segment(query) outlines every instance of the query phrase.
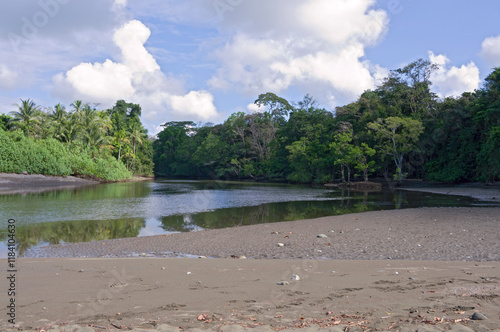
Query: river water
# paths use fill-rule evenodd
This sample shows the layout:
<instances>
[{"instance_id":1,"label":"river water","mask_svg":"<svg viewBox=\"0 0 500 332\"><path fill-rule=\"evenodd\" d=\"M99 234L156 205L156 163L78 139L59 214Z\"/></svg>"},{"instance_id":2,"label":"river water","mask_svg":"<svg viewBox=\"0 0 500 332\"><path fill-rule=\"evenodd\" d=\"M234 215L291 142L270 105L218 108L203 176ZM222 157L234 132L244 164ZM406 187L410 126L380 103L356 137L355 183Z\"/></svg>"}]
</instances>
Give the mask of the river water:
<instances>
[{"instance_id":1,"label":"river water","mask_svg":"<svg viewBox=\"0 0 500 332\"><path fill-rule=\"evenodd\" d=\"M0 232L0 257L7 257L7 219L15 219L17 247L18 254L22 255L25 250L51 244L85 242L119 238L145 236L239 226L260 223L296 220L367 211L422 207L483 206L488 204L469 197L444 195L406 191L357 192L330 188L292 185L213 181L177 181L158 180L147 182L105 184L72 190L64 190L33 194L0 196L0 218L2 225Z\"/></svg>"}]
</instances>

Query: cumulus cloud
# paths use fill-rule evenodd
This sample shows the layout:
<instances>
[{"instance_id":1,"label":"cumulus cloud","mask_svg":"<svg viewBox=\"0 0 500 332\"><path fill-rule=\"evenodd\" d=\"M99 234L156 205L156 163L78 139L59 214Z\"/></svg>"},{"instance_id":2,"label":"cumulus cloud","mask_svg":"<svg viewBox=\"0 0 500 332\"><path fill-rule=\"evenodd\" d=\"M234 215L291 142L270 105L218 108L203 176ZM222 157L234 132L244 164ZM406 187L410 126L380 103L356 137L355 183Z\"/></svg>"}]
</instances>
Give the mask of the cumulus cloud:
<instances>
[{"instance_id":1,"label":"cumulus cloud","mask_svg":"<svg viewBox=\"0 0 500 332\"><path fill-rule=\"evenodd\" d=\"M109 41L116 23L115 19L116 15L111 9L108 1L97 0L79 1L55 0L28 0L24 1L9 1L2 3L0 14L0 63L5 65L0 70L0 88L13 89L22 87L26 90L34 87L46 90L49 81L54 72L64 70L86 59L98 56L110 45Z\"/></svg>"},{"instance_id":2,"label":"cumulus cloud","mask_svg":"<svg viewBox=\"0 0 500 332\"><path fill-rule=\"evenodd\" d=\"M202 118L203 120L207 120L217 115L217 111L214 105L214 99L211 93L204 91L192 91L187 94L183 96L171 96L171 103L173 112L187 116L193 116L197 118Z\"/></svg>"},{"instance_id":3,"label":"cumulus cloud","mask_svg":"<svg viewBox=\"0 0 500 332\"><path fill-rule=\"evenodd\" d=\"M259 106L254 103L252 103L247 105L247 111L251 113L261 113L265 111L266 109L267 108L263 105Z\"/></svg>"},{"instance_id":4,"label":"cumulus cloud","mask_svg":"<svg viewBox=\"0 0 500 332\"><path fill-rule=\"evenodd\" d=\"M216 89L227 90L236 88L240 91L250 96L269 91L277 93L285 91L293 86L307 93L319 96L330 96L328 100L320 100L335 106L340 102L351 100L367 89L373 88L382 74L388 71L365 60L365 48L375 44L384 36L388 26L388 18L385 11L371 9L375 2L370 0L335 1L327 0L278 0L272 1L257 0L250 2L243 2L226 16L221 24L221 30L230 35L230 40L214 53L221 66L209 81L209 85Z\"/></svg>"},{"instance_id":5,"label":"cumulus cloud","mask_svg":"<svg viewBox=\"0 0 500 332\"><path fill-rule=\"evenodd\" d=\"M150 36L150 30L141 21L133 20L126 23L115 32L113 40L122 53L118 62L107 59L102 63L82 63L63 73L58 74L54 78L55 93L69 99L80 99L91 102L101 103L103 107L111 107L117 99L121 99L142 104L144 119L159 122L173 118L177 119L189 117L194 120L207 120L218 115L212 95L205 91L192 91L186 94L180 81L165 75L154 58L147 50L144 45Z\"/></svg>"},{"instance_id":6,"label":"cumulus cloud","mask_svg":"<svg viewBox=\"0 0 500 332\"><path fill-rule=\"evenodd\" d=\"M18 73L10 69L5 65L4 64L0 64L0 88L8 89L12 89L13 88L17 85Z\"/></svg>"},{"instance_id":7,"label":"cumulus cloud","mask_svg":"<svg viewBox=\"0 0 500 332\"><path fill-rule=\"evenodd\" d=\"M444 55L436 55L432 52L429 52L430 61L438 65L439 69L432 74L430 78L433 83L433 89L440 97L459 96L464 92L471 92L478 88L480 83L479 69L473 62L459 67L453 66L449 68L448 63L451 61Z\"/></svg>"},{"instance_id":8,"label":"cumulus cloud","mask_svg":"<svg viewBox=\"0 0 500 332\"><path fill-rule=\"evenodd\" d=\"M498 37L491 37L487 38L483 41L482 46L481 55L488 64L492 66L500 66L500 36L496 36Z\"/></svg>"}]
</instances>

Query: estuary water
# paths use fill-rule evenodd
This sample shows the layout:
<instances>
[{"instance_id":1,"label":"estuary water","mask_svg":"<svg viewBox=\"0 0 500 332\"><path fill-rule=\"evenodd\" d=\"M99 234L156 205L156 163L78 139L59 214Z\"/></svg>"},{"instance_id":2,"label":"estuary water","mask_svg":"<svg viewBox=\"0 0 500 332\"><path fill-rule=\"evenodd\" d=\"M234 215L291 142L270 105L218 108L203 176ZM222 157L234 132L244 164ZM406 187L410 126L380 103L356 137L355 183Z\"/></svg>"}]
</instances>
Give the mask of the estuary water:
<instances>
[{"instance_id":1,"label":"estuary water","mask_svg":"<svg viewBox=\"0 0 500 332\"><path fill-rule=\"evenodd\" d=\"M119 238L158 235L272 222L296 220L367 211L422 207L482 206L488 204L468 197L404 191L359 192L328 188L293 185L214 181L185 181L158 180L147 182L106 184L76 189L30 194L0 196L0 257L7 257L7 220L15 218L16 230L16 250L21 257L26 249L53 244L85 242Z\"/></svg>"}]
</instances>

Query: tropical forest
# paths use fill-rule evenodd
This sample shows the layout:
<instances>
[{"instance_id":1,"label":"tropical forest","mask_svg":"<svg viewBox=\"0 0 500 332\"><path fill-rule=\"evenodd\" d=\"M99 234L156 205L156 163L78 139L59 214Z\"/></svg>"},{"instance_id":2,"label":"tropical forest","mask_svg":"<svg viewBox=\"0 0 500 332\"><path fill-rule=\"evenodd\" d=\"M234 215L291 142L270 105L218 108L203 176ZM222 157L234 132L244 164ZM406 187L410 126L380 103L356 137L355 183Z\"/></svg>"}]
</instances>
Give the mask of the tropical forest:
<instances>
[{"instance_id":1,"label":"tropical forest","mask_svg":"<svg viewBox=\"0 0 500 332\"><path fill-rule=\"evenodd\" d=\"M289 101L271 92L260 94L255 101L260 111L251 113L235 112L220 124L179 121L165 122L156 137L149 136L141 121L141 106L121 100L111 108L104 110L78 100L68 107L58 104L52 108L36 105L32 99L21 100L14 111L0 116L0 172L57 175L74 175L108 181L127 180L134 176L152 176L168 178L199 178L316 184L336 182L367 181L377 179L397 184L406 179L417 179L440 183L495 182L500 180L500 68L496 68L488 75L480 89L454 97L441 98L431 91L431 76L437 65L420 59L390 73L376 89L364 91L355 102L330 110L319 107L313 96L307 95L298 101Z\"/></svg>"}]
</instances>

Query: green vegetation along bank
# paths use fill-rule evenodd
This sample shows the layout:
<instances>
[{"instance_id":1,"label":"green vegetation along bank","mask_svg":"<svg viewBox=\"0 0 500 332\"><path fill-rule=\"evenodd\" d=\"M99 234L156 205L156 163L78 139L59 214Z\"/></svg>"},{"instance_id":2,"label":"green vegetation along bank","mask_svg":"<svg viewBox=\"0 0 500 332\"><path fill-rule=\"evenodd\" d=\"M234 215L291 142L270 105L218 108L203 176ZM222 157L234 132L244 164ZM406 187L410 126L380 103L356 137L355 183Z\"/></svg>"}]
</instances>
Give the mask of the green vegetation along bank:
<instances>
[{"instance_id":1,"label":"green vegetation along bank","mask_svg":"<svg viewBox=\"0 0 500 332\"><path fill-rule=\"evenodd\" d=\"M16 111L0 116L0 172L29 173L56 175L80 175L112 181L127 179L134 175L156 176L174 178L213 178L306 183L349 182L353 180L368 181L370 177L384 178L389 182L399 183L406 178L421 179L435 182L456 183L477 181L496 182L500 180L500 68L495 68L478 91L464 93L459 97L440 98L430 90L432 73L437 69L436 65L420 59L401 69L393 70L380 86L373 90L367 90L353 103L338 108L333 112L318 107L314 99L307 94L302 101L292 103L270 92L260 95L255 103L262 111L253 113L235 112L220 124L200 124L190 121L173 121L165 123L156 139L149 137L140 120L141 106L120 100L111 109L100 110L76 100L68 111L61 103L52 108L42 108L29 99L21 101Z\"/></svg>"},{"instance_id":2,"label":"green vegetation along bank","mask_svg":"<svg viewBox=\"0 0 500 332\"><path fill-rule=\"evenodd\" d=\"M0 172L9 173L22 173L66 176L71 175L83 176L106 181L117 181L130 179L132 175L149 176L153 175L152 152L152 140L147 137L147 132L140 121L141 109L139 105L118 101L114 107L105 111L100 111L78 100L71 104L72 109L68 111L60 103L53 108L43 109L29 99L16 106L18 110L5 115L0 115Z\"/></svg>"},{"instance_id":3,"label":"green vegetation along bank","mask_svg":"<svg viewBox=\"0 0 500 332\"><path fill-rule=\"evenodd\" d=\"M263 111L250 114L240 112L234 113L221 124L198 125L191 121L165 123L154 144L155 174L166 177L246 179L303 183L323 183L334 181L366 180L370 177L384 177L388 181L397 183L408 177L436 182L455 183L476 181L495 182L500 180L500 68L496 68L486 79L482 88L471 93L467 92L456 98L440 98L430 90L431 85L430 76L437 66L427 61L417 60L404 68L393 70L378 89L365 91L357 101L336 109L334 113L318 107L313 98L308 95L301 101L294 104L272 93L261 94L255 102Z\"/></svg>"}]
</instances>

